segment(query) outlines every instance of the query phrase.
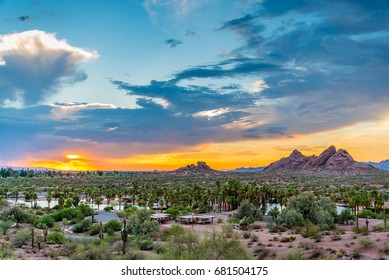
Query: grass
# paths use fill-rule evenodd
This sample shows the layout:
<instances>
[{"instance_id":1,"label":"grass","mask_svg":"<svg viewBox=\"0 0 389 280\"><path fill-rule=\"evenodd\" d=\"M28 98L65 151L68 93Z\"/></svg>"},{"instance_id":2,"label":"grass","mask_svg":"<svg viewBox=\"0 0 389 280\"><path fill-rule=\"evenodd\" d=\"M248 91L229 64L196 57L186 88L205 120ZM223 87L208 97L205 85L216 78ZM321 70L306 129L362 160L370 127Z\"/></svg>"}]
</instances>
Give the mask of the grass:
<instances>
[{"instance_id":1,"label":"grass","mask_svg":"<svg viewBox=\"0 0 389 280\"><path fill-rule=\"evenodd\" d=\"M358 240L359 245L361 249L365 249L371 246L373 242L368 238L364 237L360 237Z\"/></svg>"}]
</instances>

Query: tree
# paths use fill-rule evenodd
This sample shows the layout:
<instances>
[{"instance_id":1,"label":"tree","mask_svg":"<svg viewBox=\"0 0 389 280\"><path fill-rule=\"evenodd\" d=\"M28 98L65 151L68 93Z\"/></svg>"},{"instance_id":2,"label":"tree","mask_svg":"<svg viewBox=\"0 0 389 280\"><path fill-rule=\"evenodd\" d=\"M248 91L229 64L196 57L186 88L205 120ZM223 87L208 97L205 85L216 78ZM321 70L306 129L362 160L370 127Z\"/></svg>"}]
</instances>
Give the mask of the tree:
<instances>
[{"instance_id":1,"label":"tree","mask_svg":"<svg viewBox=\"0 0 389 280\"><path fill-rule=\"evenodd\" d=\"M46 196L46 198L48 205L49 210L50 208L50 204L52 200L52 196L51 192L48 192Z\"/></svg>"},{"instance_id":2,"label":"tree","mask_svg":"<svg viewBox=\"0 0 389 280\"><path fill-rule=\"evenodd\" d=\"M15 206L11 208L4 211L1 215L1 220L10 220L16 223L16 227L17 226L21 223L30 222L32 218L26 211L22 209L18 206Z\"/></svg>"},{"instance_id":3,"label":"tree","mask_svg":"<svg viewBox=\"0 0 389 280\"><path fill-rule=\"evenodd\" d=\"M280 213L279 209L277 208L279 207L275 207L271 208L268 212L268 215L272 216L272 219L275 220L276 220Z\"/></svg>"}]
</instances>

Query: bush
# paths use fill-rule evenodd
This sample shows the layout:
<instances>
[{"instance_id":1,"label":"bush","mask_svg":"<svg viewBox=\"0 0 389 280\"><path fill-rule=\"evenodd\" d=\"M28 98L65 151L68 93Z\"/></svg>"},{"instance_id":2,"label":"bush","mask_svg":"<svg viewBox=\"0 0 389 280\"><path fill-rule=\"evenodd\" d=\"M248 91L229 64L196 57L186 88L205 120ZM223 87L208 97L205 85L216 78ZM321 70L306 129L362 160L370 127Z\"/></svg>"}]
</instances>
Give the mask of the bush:
<instances>
[{"instance_id":1,"label":"bush","mask_svg":"<svg viewBox=\"0 0 389 280\"><path fill-rule=\"evenodd\" d=\"M0 206L8 206L10 204L7 200L3 199L0 199Z\"/></svg>"},{"instance_id":2,"label":"bush","mask_svg":"<svg viewBox=\"0 0 389 280\"><path fill-rule=\"evenodd\" d=\"M24 229L22 229L16 232L16 234L13 240L12 241L13 246L18 247L16 248L20 248L24 245L27 244L28 240L32 239L31 238L31 230L26 228Z\"/></svg>"},{"instance_id":3,"label":"bush","mask_svg":"<svg viewBox=\"0 0 389 280\"><path fill-rule=\"evenodd\" d=\"M286 256L285 257L286 260L303 260L305 259L304 254L304 250L301 248L294 248L288 251Z\"/></svg>"},{"instance_id":4,"label":"bush","mask_svg":"<svg viewBox=\"0 0 389 280\"><path fill-rule=\"evenodd\" d=\"M104 206L104 211L107 211L108 212L113 210L113 207L111 206L106 206L105 208Z\"/></svg>"},{"instance_id":5,"label":"bush","mask_svg":"<svg viewBox=\"0 0 389 280\"><path fill-rule=\"evenodd\" d=\"M7 221L0 221L0 235L5 234L7 233L5 232L7 232L9 228L11 228L14 223L14 222L10 220L5 220Z\"/></svg>"},{"instance_id":6,"label":"bush","mask_svg":"<svg viewBox=\"0 0 389 280\"><path fill-rule=\"evenodd\" d=\"M368 234L369 232L367 227L366 226L362 227L353 226L352 231L357 234Z\"/></svg>"},{"instance_id":7,"label":"bush","mask_svg":"<svg viewBox=\"0 0 389 280\"><path fill-rule=\"evenodd\" d=\"M105 232L107 232L109 235L113 235L114 232L119 231L122 229L122 223L117 220L110 220L109 222L105 223L103 227Z\"/></svg>"},{"instance_id":8,"label":"bush","mask_svg":"<svg viewBox=\"0 0 389 280\"><path fill-rule=\"evenodd\" d=\"M245 239L249 239L251 235L251 233L247 231L243 232L243 238Z\"/></svg>"},{"instance_id":9,"label":"bush","mask_svg":"<svg viewBox=\"0 0 389 280\"><path fill-rule=\"evenodd\" d=\"M344 223L348 224L350 220L354 220L355 218L355 216L353 216L350 209L346 208L345 210L344 208L338 216L338 219L339 223L344 224Z\"/></svg>"},{"instance_id":10,"label":"bush","mask_svg":"<svg viewBox=\"0 0 389 280\"><path fill-rule=\"evenodd\" d=\"M50 228L54 226L54 219L51 215L47 215L47 214L39 218L35 221L35 224L37 228L42 229L46 226Z\"/></svg>"},{"instance_id":11,"label":"bush","mask_svg":"<svg viewBox=\"0 0 389 280\"><path fill-rule=\"evenodd\" d=\"M89 219L87 219L73 226L72 230L74 233L78 233L85 232L89 230L91 226L91 220Z\"/></svg>"},{"instance_id":12,"label":"bush","mask_svg":"<svg viewBox=\"0 0 389 280\"><path fill-rule=\"evenodd\" d=\"M337 241L342 239L341 236L342 235L336 234L335 234L331 236L331 240L333 241Z\"/></svg>"},{"instance_id":13,"label":"bush","mask_svg":"<svg viewBox=\"0 0 389 280\"><path fill-rule=\"evenodd\" d=\"M14 251L11 247L10 244L6 243L2 243L1 245L0 252L0 260L12 260L16 259L16 257L14 253Z\"/></svg>"},{"instance_id":14,"label":"bush","mask_svg":"<svg viewBox=\"0 0 389 280\"><path fill-rule=\"evenodd\" d=\"M138 248L143 251L149 251L153 249L153 243L151 239L145 236L141 236L135 239L135 243Z\"/></svg>"},{"instance_id":15,"label":"bush","mask_svg":"<svg viewBox=\"0 0 389 280\"><path fill-rule=\"evenodd\" d=\"M371 246L373 242L369 238L361 237L357 239L359 240L358 241L361 248L363 249L367 248Z\"/></svg>"},{"instance_id":16,"label":"bush","mask_svg":"<svg viewBox=\"0 0 389 280\"><path fill-rule=\"evenodd\" d=\"M31 211L25 210L18 206L15 206L11 208L6 210L2 213L1 214L0 219L3 220L9 220L13 221L17 224L22 223L32 223L34 219L34 215Z\"/></svg>"},{"instance_id":17,"label":"bush","mask_svg":"<svg viewBox=\"0 0 389 280\"><path fill-rule=\"evenodd\" d=\"M357 216L360 218L378 218L379 215L368 209L364 209L359 212L358 212Z\"/></svg>"},{"instance_id":18,"label":"bush","mask_svg":"<svg viewBox=\"0 0 389 280\"><path fill-rule=\"evenodd\" d=\"M150 215L149 211L145 209L141 209L137 211L133 214L133 215L129 217L127 225L128 225L127 228L130 234L134 235L138 235L142 236L143 235L148 236L155 235L159 230L160 224L156 221L152 221L149 219Z\"/></svg>"},{"instance_id":19,"label":"bush","mask_svg":"<svg viewBox=\"0 0 389 280\"><path fill-rule=\"evenodd\" d=\"M92 225L89 230L89 234L92 236L99 234L100 232L101 227L100 224L96 223Z\"/></svg>"},{"instance_id":20,"label":"bush","mask_svg":"<svg viewBox=\"0 0 389 280\"><path fill-rule=\"evenodd\" d=\"M280 242L291 242L295 240L297 238L294 236L285 236L281 238Z\"/></svg>"},{"instance_id":21,"label":"bush","mask_svg":"<svg viewBox=\"0 0 389 280\"><path fill-rule=\"evenodd\" d=\"M57 222L62 221L64 218L68 220L71 220L75 218L79 215L82 214L81 210L78 208L63 208L49 215Z\"/></svg>"},{"instance_id":22,"label":"bush","mask_svg":"<svg viewBox=\"0 0 389 280\"><path fill-rule=\"evenodd\" d=\"M167 209L164 213L171 215L171 216L174 221L177 217L178 216L180 215L180 211L176 208L171 207Z\"/></svg>"},{"instance_id":23,"label":"bush","mask_svg":"<svg viewBox=\"0 0 389 280\"><path fill-rule=\"evenodd\" d=\"M238 220L245 219L247 225L254 223L254 221L261 220L262 218L262 213L259 209L255 208L253 204L248 201L244 201L238 208L236 212L232 216L240 219Z\"/></svg>"},{"instance_id":24,"label":"bush","mask_svg":"<svg viewBox=\"0 0 389 280\"><path fill-rule=\"evenodd\" d=\"M281 213L280 217L280 221L284 224L289 228L291 228L297 226L303 226L304 224L304 219L303 215L296 210L295 209L285 208Z\"/></svg>"},{"instance_id":25,"label":"bush","mask_svg":"<svg viewBox=\"0 0 389 280\"><path fill-rule=\"evenodd\" d=\"M386 228L384 223L380 223L382 224L375 225L373 228L374 231L379 232L385 232L389 231L389 223L387 223Z\"/></svg>"},{"instance_id":26,"label":"bush","mask_svg":"<svg viewBox=\"0 0 389 280\"><path fill-rule=\"evenodd\" d=\"M49 234L48 233L47 240L50 242L57 244L64 244L66 240L66 239L63 233L61 232L56 231Z\"/></svg>"}]
</instances>

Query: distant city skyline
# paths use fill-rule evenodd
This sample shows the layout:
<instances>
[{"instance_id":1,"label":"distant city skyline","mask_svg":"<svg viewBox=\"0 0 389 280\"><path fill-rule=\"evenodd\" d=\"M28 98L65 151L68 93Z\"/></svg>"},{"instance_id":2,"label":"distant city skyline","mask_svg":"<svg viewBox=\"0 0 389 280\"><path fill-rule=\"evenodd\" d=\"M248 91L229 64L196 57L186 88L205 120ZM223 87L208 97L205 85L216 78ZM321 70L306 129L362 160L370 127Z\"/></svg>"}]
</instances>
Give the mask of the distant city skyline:
<instances>
[{"instance_id":1,"label":"distant city skyline","mask_svg":"<svg viewBox=\"0 0 389 280\"><path fill-rule=\"evenodd\" d=\"M298 1L277 0L166 0L22 1L0 0L0 165L51 168L66 170L170 170L203 160L216 169L265 166L297 149L306 155L318 154L330 145L345 149L358 161L381 161L389 158L389 5L386 1Z\"/></svg>"}]
</instances>

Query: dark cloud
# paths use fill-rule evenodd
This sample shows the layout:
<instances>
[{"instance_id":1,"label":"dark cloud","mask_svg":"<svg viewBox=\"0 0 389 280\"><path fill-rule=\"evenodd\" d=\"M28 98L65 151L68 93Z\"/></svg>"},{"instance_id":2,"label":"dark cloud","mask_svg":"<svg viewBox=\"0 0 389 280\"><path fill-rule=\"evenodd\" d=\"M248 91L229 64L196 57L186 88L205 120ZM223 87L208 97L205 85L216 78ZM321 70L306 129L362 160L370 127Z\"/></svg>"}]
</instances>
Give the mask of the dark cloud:
<instances>
[{"instance_id":1,"label":"dark cloud","mask_svg":"<svg viewBox=\"0 0 389 280\"><path fill-rule=\"evenodd\" d=\"M210 78L219 79L231 77L239 77L259 74L276 71L281 71L282 67L274 63L268 63L261 59L235 58L237 59L228 59L216 64L210 65L203 65L186 69L174 74L174 79L171 81L177 82L180 80L198 78Z\"/></svg>"},{"instance_id":2,"label":"dark cloud","mask_svg":"<svg viewBox=\"0 0 389 280\"><path fill-rule=\"evenodd\" d=\"M23 22L29 21L31 18L31 17L27 15L25 16L21 16L17 17L17 20Z\"/></svg>"},{"instance_id":3,"label":"dark cloud","mask_svg":"<svg viewBox=\"0 0 389 280\"><path fill-rule=\"evenodd\" d=\"M183 42L179 40L171 38L172 39L168 39L162 42L165 44L172 48L173 48L181 44L183 44Z\"/></svg>"}]
</instances>

